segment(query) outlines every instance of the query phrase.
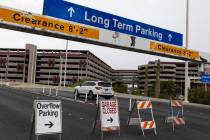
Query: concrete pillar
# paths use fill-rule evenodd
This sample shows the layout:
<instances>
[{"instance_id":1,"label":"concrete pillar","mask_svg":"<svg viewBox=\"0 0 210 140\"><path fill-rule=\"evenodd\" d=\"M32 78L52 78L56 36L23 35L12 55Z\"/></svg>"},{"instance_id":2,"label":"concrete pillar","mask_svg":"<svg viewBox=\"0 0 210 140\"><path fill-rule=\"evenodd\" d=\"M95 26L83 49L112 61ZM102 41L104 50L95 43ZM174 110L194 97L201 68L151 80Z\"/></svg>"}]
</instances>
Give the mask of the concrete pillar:
<instances>
[{"instance_id":1,"label":"concrete pillar","mask_svg":"<svg viewBox=\"0 0 210 140\"><path fill-rule=\"evenodd\" d=\"M29 53L28 56L29 54L28 65L28 69L27 82L33 84L35 83L36 69L37 53L37 46L30 44L26 44L26 52L28 49Z\"/></svg>"}]
</instances>

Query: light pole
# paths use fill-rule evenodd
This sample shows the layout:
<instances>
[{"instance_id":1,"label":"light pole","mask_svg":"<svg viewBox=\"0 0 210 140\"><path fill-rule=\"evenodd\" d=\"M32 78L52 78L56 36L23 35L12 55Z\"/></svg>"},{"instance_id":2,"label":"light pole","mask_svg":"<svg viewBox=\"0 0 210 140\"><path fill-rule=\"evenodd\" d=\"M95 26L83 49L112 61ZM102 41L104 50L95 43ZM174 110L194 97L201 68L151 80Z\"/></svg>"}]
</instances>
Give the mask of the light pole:
<instances>
[{"instance_id":1,"label":"light pole","mask_svg":"<svg viewBox=\"0 0 210 140\"><path fill-rule=\"evenodd\" d=\"M62 83L62 77L63 73L62 75L63 71L62 72L63 64L63 59L61 55L60 57L60 74L59 75L60 79L59 83L59 87L61 87Z\"/></svg>"},{"instance_id":2,"label":"light pole","mask_svg":"<svg viewBox=\"0 0 210 140\"><path fill-rule=\"evenodd\" d=\"M189 0L186 0L186 49L188 49L188 44L189 46L188 42L189 44ZM188 74L188 61L186 61L185 64L185 91L184 89L185 96L184 100L185 102L189 102L188 99L188 81L189 83Z\"/></svg>"},{"instance_id":3,"label":"light pole","mask_svg":"<svg viewBox=\"0 0 210 140\"><path fill-rule=\"evenodd\" d=\"M65 64L64 77L64 85L63 85L65 88L66 84L66 75L67 67L68 53L68 39L66 42L66 47L65 60Z\"/></svg>"}]
</instances>

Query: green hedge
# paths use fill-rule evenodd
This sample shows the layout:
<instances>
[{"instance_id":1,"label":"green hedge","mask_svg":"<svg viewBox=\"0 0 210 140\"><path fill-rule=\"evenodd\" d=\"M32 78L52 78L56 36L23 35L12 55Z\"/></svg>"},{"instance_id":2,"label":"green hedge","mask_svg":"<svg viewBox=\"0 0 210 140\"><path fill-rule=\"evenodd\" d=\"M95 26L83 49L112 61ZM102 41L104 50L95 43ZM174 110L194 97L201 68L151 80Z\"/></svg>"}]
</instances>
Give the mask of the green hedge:
<instances>
[{"instance_id":1,"label":"green hedge","mask_svg":"<svg viewBox=\"0 0 210 140\"><path fill-rule=\"evenodd\" d=\"M127 93L128 92L128 88L126 84L119 83L121 84L117 84L113 85L113 90L116 92L123 93Z\"/></svg>"},{"instance_id":2,"label":"green hedge","mask_svg":"<svg viewBox=\"0 0 210 140\"><path fill-rule=\"evenodd\" d=\"M160 84L160 93L159 98L168 99L172 98L176 98L177 96L181 94L181 87L178 85L173 81L161 81ZM149 97L155 97L155 83L153 86L149 87L148 94Z\"/></svg>"},{"instance_id":3,"label":"green hedge","mask_svg":"<svg viewBox=\"0 0 210 140\"><path fill-rule=\"evenodd\" d=\"M135 89L130 93L133 95L139 95L143 96L140 90L139 89Z\"/></svg>"},{"instance_id":4,"label":"green hedge","mask_svg":"<svg viewBox=\"0 0 210 140\"><path fill-rule=\"evenodd\" d=\"M192 102L202 104L210 105L210 89L207 89L207 91L205 91L205 88L193 88L189 90L189 101Z\"/></svg>"}]
</instances>

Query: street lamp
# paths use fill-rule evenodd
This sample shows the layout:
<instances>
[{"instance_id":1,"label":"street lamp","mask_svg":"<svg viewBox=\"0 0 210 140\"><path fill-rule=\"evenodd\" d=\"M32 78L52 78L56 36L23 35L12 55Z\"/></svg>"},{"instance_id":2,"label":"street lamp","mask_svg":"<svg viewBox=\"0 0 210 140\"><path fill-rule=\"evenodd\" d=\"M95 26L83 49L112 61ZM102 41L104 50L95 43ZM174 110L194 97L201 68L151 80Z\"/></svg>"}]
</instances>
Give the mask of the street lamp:
<instances>
[{"instance_id":1,"label":"street lamp","mask_svg":"<svg viewBox=\"0 0 210 140\"><path fill-rule=\"evenodd\" d=\"M66 84L66 75L67 67L68 53L68 39L66 42L66 47L65 60L65 64L64 77L64 85L63 85L65 88Z\"/></svg>"},{"instance_id":2,"label":"street lamp","mask_svg":"<svg viewBox=\"0 0 210 140\"><path fill-rule=\"evenodd\" d=\"M63 78L62 76L63 74L63 59L61 54L60 56L60 73L59 76L60 78L59 81L60 79L59 83L59 87L61 87Z\"/></svg>"},{"instance_id":3,"label":"street lamp","mask_svg":"<svg viewBox=\"0 0 210 140\"><path fill-rule=\"evenodd\" d=\"M189 44L189 0L186 0L186 49L188 49L188 44L189 46L188 42ZM184 98L185 96L184 100L185 102L189 102L188 99L188 81L189 83L188 74L188 61L186 61L185 64L185 90L184 91L185 95Z\"/></svg>"}]
</instances>

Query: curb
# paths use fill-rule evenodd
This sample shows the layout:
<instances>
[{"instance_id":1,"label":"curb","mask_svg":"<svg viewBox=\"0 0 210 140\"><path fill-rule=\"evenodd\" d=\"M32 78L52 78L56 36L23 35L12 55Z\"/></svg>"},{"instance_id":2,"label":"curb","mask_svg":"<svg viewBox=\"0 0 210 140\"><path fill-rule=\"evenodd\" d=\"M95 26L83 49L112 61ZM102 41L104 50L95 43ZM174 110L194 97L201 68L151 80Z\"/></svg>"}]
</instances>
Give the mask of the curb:
<instances>
[{"instance_id":1,"label":"curb","mask_svg":"<svg viewBox=\"0 0 210 140\"><path fill-rule=\"evenodd\" d=\"M167 99L163 99L153 98L149 97L141 96L126 94L119 93L115 93L116 96L120 98L129 99L129 98L133 99L146 100L150 99L151 101L163 103L169 103L169 100ZM190 103L184 102L184 105L187 106L195 107L206 108L210 109L210 105L199 104L195 103Z\"/></svg>"}]
</instances>

